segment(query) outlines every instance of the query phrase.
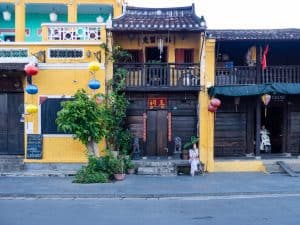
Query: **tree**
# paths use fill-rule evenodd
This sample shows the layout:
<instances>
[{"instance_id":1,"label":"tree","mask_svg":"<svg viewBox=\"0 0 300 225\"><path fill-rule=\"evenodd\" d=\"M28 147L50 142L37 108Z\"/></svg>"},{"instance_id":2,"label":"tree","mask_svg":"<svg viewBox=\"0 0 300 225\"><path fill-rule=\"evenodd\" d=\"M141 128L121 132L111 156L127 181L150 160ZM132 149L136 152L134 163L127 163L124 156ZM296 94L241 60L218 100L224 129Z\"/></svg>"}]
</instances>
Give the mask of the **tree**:
<instances>
[{"instance_id":1,"label":"tree","mask_svg":"<svg viewBox=\"0 0 300 225\"><path fill-rule=\"evenodd\" d=\"M65 132L73 134L74 139L77 139L84 144L87 148L90 155L99 156L98 145L97 145L106 133L105 129L106 125L105 115L107 111L103 104L98 104L96 100L101 94L94 95L92 98L88 96L85 90L78 90L71 101L67 101L62 103L62 110L58 111L56 122L59 129Z\"/></svg>"}]
</instances>

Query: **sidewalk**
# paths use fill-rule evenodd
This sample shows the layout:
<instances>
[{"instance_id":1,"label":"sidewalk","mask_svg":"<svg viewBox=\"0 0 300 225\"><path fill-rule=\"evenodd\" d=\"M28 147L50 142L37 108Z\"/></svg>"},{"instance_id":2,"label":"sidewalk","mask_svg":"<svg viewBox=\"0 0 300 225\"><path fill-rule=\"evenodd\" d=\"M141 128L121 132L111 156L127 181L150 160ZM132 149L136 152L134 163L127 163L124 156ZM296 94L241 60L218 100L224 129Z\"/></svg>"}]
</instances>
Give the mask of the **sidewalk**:
<instances>
[{"instance_id":1,"label":"sidewalk","mask_svg":"<svg viewBox=\"0 0 300 225\"><path fill-rule=\"evenodd\" d=\"M128 175L124 181L104 184L76 184L72 183L72 177L0 177L0 198L12 198L17 197L32 198L152 198L175 197L198 196L226 196L244 194L291 194L300 193L300 177L290 177L284 174L245 173L214 173L194 177L186 176L164 177L154 177L146 176Z\"/></svg>"}]
</instances>

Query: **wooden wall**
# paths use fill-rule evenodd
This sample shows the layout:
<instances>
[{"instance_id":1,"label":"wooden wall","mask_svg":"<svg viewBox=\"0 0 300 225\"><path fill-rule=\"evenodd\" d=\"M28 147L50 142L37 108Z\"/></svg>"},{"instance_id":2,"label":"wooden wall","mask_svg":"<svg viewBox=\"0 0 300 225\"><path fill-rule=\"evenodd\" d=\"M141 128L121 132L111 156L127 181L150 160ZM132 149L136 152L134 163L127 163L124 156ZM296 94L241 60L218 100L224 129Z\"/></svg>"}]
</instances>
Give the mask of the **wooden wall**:
<instances>
[{"instance_id":1,"label":"wooden wall","mask_svg":"<svg viewBox=\"0 0 300 225\"><path fill-rule=\"evenodd\" d=\"M287 144L287 152L291 152L290 153L299 155L300 151L300 96L290 96L288 100L288 125Z\"/></svg>"},{"instance_id":2,"label":"wooden wall","mask_svg":"<svg viewBox=\"0 0 300 225\"><path fill-rule=\"evenodd\" d=\"M254 115L254 99L250 97L240 97L239 104L235 104L235 97L220 97L222 104L218 110L216 114L215 121L215 132L214 145L215 157L234 156L244 156L248 153L252 153L254 150L254 128L255 124Z\"/></svg>"},{"instance_id":3,"label":"wooden wall","mask_svg":"<svg viewBox=\"0 0 300 225\"><path fill-rule=\"evenodd\" d=\"M127 112L127 125L133 136L140 138L140 147L144 148L142 152L146 152L146 147L144 142L143 144L143 114L150 110L147 105L147 99L150 97L167 97L167 105L166 110L170 113L172 117L171 122L171 142L168 142L169 155L172 155L174 150L174 138L178 136L182 139L182 147L188 140L189 142L191 136L197 136L198 132L197 131L198 117L197 110L198 98L197 94L178 92L180 93L157 93L153 94L149 93L131 93L126 93L130 103Z\"/></svg>"}]
</instances>

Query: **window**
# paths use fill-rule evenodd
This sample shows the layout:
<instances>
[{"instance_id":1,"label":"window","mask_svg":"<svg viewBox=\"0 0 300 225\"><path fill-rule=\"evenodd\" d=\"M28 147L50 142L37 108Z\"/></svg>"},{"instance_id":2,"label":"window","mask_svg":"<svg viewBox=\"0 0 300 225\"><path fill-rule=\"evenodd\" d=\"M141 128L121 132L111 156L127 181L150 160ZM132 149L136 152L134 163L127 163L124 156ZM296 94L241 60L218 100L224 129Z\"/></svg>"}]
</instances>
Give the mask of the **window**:
<instances>
[{"instance_id":1,"label":"window","mask_svg":"<svg viewBox=\"0 0 300 225\"><path fill-rule=\"evenodd\" d=\"M194 63L194 50L192 49L175 49L175 62L178 63Z\"/></svg>"},{"instance_id":2,"label":"window","mask_svg":"<svg viewBox=\"0 0 300 225\"><path fill-rule=\"evenodd\" d=\"M54 49L52 48L48 50L48 57L51 58L83 58L83 49Z\"/></svg>"},{"instance_id":3,"label":"window","mask_svg":"<svg viewBox=\"0 0 300 225\"><path fill-rule=\"evenodd\" d=\"M141 50L126 50L131 56L131 58L130 62L133 63L143 63L143 51Z\"/></svg>"},{"instance_id":4,"label":"window","mask_svg":"<svg viewBox=\"0 0 300 225\"><path fill-rule=\"evenodd\" d=\"M41 105L41 128L42 134L64 134L64 132L58 130L57 126L55 121L57 117L57 112L61 110L61 102L71 100L67 98L47 98Z\"/></svg>"}]
</instances>

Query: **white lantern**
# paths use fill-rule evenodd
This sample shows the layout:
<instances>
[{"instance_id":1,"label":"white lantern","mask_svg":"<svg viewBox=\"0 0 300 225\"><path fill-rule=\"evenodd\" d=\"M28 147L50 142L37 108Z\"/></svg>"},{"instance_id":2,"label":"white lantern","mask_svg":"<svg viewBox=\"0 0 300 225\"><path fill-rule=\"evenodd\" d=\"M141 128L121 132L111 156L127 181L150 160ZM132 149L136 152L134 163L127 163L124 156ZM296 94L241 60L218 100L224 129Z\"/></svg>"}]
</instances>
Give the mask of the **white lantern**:
<instances>
[{"instance_id":1,"label":"white lantern","mask_svg":"<svg viewBox=\"0 0 300 225\"><path fill-rule=\"evenodd\" d=\"M11 19L11 13L7 10L5 11L3 11L2 15L3 13L3 17L4 21L10 21Z\"/></svg>"},{"instance_id":2,"label":"white lantern","mask_svg":"<svg viewBox=\"0 0 300 225\"><path fill-rule=\"evenodd\" d=\"M58 17L56 13L55 12L51 12L49 15L50 21L52 22L56 22Z\"/></svg>"},{"instance_id":3,"label":"white lantern","mask_svg":"<svg viewBox=\"0 0 300 225\"><path fill-rule=\"evenodd\" d=\"M97 23L103 23L104 21L104 19L101 15L96 18Z\"/></svg>"}]
</instances>

